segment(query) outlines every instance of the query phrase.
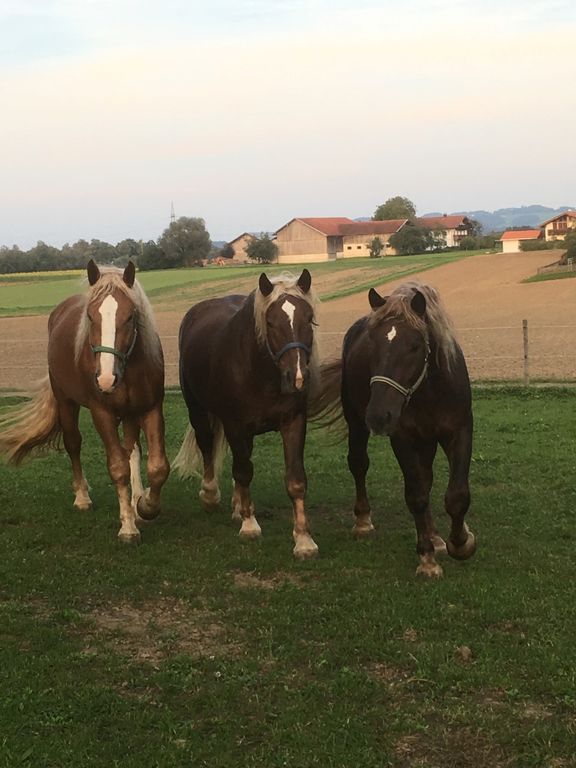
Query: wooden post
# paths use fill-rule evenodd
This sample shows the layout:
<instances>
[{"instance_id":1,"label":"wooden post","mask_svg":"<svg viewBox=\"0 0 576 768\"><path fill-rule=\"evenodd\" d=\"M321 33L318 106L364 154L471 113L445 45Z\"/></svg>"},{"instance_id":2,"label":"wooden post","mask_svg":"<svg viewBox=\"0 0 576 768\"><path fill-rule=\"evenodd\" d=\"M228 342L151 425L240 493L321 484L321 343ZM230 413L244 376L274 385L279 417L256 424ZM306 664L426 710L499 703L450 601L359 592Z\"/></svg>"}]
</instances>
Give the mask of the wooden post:
<instances>
[{"instance_id":1,"label":"wooden post","mask_svg":"<svg viewBox=\"0 0 576 768\"><path fill-rule=\"evenodd\" d=\"M528 322L525 318L522 322L523 336L523 356L524 360L523 371L524 384L527 385L530 383L529 370L529 352L528 329Z\"/></svg>"}]
</instances>

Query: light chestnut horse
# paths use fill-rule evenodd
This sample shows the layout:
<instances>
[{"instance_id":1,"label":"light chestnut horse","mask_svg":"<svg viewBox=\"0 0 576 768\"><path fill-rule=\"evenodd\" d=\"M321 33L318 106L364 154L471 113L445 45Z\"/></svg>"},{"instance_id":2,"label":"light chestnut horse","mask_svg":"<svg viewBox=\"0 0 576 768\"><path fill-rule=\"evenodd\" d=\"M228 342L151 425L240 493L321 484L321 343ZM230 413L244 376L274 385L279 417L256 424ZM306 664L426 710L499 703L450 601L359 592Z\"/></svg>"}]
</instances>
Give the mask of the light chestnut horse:
<instances>
[{"instance_id":1,"label":"light chestnut horse","mask_svg":"<svg viewBox=\"0 0 576 768\"><path fill-rule=\"evenodd\" d=\"M80 457L82 438L78 424L80 406L88 408L106 450L109 474L116 487L119 501L121 527L117 536L124 543L139 543L140 534L136 524L139 517L147 520L155 518L160 512L160 491L170 472L165 450L163 410L164 384L164 366L162 349L149 302L135 277L135 267L131 262L124 271L110 267L101 269L91 260L87 267L89 289L85 294L69 297L53 310L48 321L48 374L40 383L36 395L24 405L0 418L0 452L11 464L18 465L29 454L58 446L61 437L72 464L75 508L89 510L92 504ZM140 429L145 433L148 449L147 473L149 488L144 490L140 473ZM117 431L121 422L123 429L123 441Z\"/></svg>"}]
</instances>

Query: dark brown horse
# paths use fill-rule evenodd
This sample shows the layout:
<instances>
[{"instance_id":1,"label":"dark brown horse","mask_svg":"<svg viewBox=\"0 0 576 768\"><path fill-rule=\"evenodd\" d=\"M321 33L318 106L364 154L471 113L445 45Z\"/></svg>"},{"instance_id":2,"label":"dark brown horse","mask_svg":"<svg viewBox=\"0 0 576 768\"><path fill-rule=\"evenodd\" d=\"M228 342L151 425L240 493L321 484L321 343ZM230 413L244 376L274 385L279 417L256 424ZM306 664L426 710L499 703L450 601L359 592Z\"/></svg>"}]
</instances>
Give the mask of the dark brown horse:
<instances>
[{"instance_id":1,"label":"dark brown horse","mask_svg":"<svg viewBox=\"0 0 576 768\"><path fill-rule=\"evenodd\" d=\"M164 393L164 367L162 350L149 303L135 276L134 264L130 263L124 271L112 268L100 269L90 260L87 271L90 288L85 294L70 297L55 308L48 321L48 375L40 384L36 396L21 408L4 416L0 423L0 453L16 465L36 449L57 447L61 436L72 463L75 508L86 510L92 505L80 459L81 437L78 424L80 406L88 408L105 447L110 476L116 487L119 501L121 527L117 537L125 543L139 542L140 534L136 526L137 516L151 520L160 512L160 492L169 472L164 443L164 422L162 408ZM147 472L149 488L144 491L140 474L140 428L144 430L148 448ZM123 444L117 434L120 421L123 427Z\"/></svg>"},{"instance_id":2,"label":"dark brown horse","mask_svg":"<svg viewBox=\"0 0 576 768\"><path fill-rule=\"evenodd\" d=\"M367 445L370 434L388 436L404 477L405 501L414 518L417 532L417 552L421 561L416 573L429 577L441 577L443 568L435 560L435 551L447 550L455 559L467 559L475 553L475 540L464 521L470 502L468 477L471 457L473 426L469 378L463 354L456 341L451 323L433 287L408 282L383 298L372 288L368 294L372 313L356 322L345 335L341 359L322 367L323 386L320 398L314 407L334 412L340 398L348 429L348 464L356 484L355 533L362 536L373 530L365 479L369 464ZM429 500L433 479L433 463L439 443L449 461L449 480L444 504L452 522L450 535L446 543L439 536L432 517Z\"/></svg>"},{"instance_id":3,"label":"dark brown horse","mask_svg":"<svg viewBox=\"0 0 576 768\"><path fill-rule=\"evenodd\" d=\"M249 488L253 476L252 449L255 435L271 431L280 431L284 447L286 488L293 505L294 519L294 555L298 558L310 558L317 554L317 546L310 534L304 506L307 481L303 461L306 427L308 391L318 368L318 358L313 330L315 301L311 289L311 274L305 269L298 279L287 274L271 280L262 272L256 290L248 296L235 295L201 302L188 311L180 326L180 381L189 416L190 427L174 464L183 476L191 475L202 462L203 473L200 497L207 506L218 505L220 498L218 477L226 442L230 445L233 457L232 472L235 484L232 499L233 519L242 520L240 536L247 539L258 538L262 532L255 516Z\"/></svg>"}]
</instances>

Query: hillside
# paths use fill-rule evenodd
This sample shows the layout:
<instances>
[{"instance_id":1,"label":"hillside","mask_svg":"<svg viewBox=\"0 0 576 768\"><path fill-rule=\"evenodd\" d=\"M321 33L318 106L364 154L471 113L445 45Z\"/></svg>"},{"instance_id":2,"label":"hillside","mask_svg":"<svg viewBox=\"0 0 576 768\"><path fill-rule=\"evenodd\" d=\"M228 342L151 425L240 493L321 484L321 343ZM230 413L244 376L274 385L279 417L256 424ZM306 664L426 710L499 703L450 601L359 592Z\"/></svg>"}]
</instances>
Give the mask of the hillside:
<instances>
[{"instance_id":1,"label":"hillside","mask_svg":"<svg viewBox=\"0 0 576 768\"><path fill-rule=\"evenodd\" d=\"M529 226L538 227L545 221L566 210L571 210L575 206L563 206L559 208L553 208L540 205L531 205L518 207L502 208L491 212L484 210L462 211L455 211L451 214L462 214L480 222L484 232L501 231L511 227ZM426 216L438 216L444 212L430 212L422 215Z\"/></svg>"}]
</instances>

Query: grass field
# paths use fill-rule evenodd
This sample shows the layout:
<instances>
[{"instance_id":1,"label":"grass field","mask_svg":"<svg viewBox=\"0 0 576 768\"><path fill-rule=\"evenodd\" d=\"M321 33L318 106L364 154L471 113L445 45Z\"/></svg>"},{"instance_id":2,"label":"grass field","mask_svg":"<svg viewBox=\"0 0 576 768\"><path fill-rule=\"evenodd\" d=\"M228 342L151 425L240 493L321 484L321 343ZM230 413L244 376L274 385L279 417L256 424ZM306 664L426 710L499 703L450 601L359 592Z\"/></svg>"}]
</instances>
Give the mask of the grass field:
<instances>
[{"instance_id":1,"label":"grass field","mask_svg":"<svg viewBox=\"0 0 576 768\"><path fill-rule=\"evenodd\" d=\"M530 277L523 281L527 283L547 281L553 280L557 280L568 279L576 277L576 271L571 272L564 272L552 273L538 274Z\"/></svg>"},{"instance_id":2,"label":"grass field","mask_svg":"<svg viewBox=\"0 0 576 768\"><path fill-rule=\"evenodd\" d=\"M115 541L118 525L115 495L106 474L102 450L86 420L85 463L97 509L91 513L73 512L67 456L53 455L16 470L0 467L0 766L39 768L267 767L498 767L560 768L576 765L576 678L574 543L576 409L572 390L475 390L476 434L471 478L473 501L469 521L478 538L477 556L465 563L444 559L445 579L432 583L416 580L415 529L404 506L400 475L386 441L373 441L369 484L378 530L373 540L358 542L351 537L352 482L345 465L345 450L322 431L311 430L307 446L308 506L321 557L315 562L293 562L289 505L283 487L279 436L267 435L256 441L253 493L264 536L260 544L241 543L226 507L209 514L200 507L196 485L169 478L162 517L145 528L140 548L124 548ZM178 394L167 397L168 444L173 457L185 425L185 410ZM433 506L440 512L447 467L438 460ZM227 468L222 488L230 488Z\"/></svg>"},{"instance_id":3,"label":"grass field","mask_svg":"<svg viewBox=\"0 0 576 768\"><path fill-rule=\"evenodd\" d=\"M172 307L175 301L192 303L220 292L235 292L238 284L250 277L249 285L253 286L253 280L264 268L270 275L286 270L284 266L243 265L239 267L218 267L152 271L139 273L138 278L153 303L160 303ZM37 273L0 276L0 316L12 316L30 314L47 314L60 302L70 295L82 291L83 272L73 271L68 274ZM357 279L352 281L345 276L320 297L324 300L363 290L373 284L375 275L391 272L394 277L407 276L415 271L432 268L477 253L472 251L404 257L388 257L384 259L348 259L309 265L309 269L315 277L352 271L357 272ZM293 264L289 269L297 273L301 267ZM250 290L242 284L241 290Z\"/></svg>"}]
</instances>

